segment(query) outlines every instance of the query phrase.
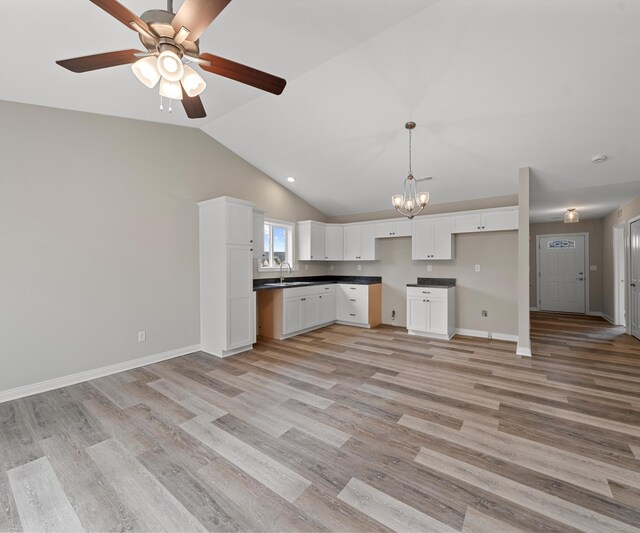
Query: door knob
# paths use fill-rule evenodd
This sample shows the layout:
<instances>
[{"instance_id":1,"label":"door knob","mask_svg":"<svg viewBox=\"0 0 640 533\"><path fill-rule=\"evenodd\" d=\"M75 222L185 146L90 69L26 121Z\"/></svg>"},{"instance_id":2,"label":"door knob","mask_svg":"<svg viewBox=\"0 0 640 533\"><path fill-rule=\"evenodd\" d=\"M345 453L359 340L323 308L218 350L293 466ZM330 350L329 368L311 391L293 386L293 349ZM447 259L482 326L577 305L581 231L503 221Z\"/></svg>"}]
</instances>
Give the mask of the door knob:
<instances>
[{"instance_id":1,"label":"door knob","mask_svg":"<svg viewBox=\"0 0 640 533\"><path fill-rule=\"evenodd\" d=\"M577 280L582 281L585 279L583 277L579 277L578 279L577 277Z\"/></svg>"},{"instance_id":2,"label":"door knob","mask_svg":"<svg viewBox=\"0 0 640 533\"><path fill-rule=\"evenodd\" d=\"M632 287L636 287L636 284L635 283L631 283L630 286Z\"/></svg>"}]
</instances>

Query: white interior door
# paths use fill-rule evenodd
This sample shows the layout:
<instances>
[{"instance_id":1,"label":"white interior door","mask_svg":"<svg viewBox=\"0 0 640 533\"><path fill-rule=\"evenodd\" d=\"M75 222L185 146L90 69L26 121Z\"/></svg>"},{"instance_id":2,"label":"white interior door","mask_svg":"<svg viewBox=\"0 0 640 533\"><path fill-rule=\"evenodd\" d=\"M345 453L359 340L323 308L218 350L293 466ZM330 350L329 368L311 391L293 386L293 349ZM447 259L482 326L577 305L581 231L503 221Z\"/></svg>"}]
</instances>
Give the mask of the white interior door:
<instances>
[{"instance_id":1,"label":"white interior door","mask_svg":"<svg viewBox=\"0 0 640 533\"><path fill-rule=\"evenodd\" d=\"M580 313L585 313L586 286L587 280L585 264L585 235L558 235L539 238L539 278L540 306L541 310Z\"/></svg>"},{"instance_id":2,"label":"white interior door","mask_svg":"<svg viewBox=\"0 0 640 533\"><path fill-rule=\"evenodd\" d=\"M629 304L630 316L630 333L640 340L640 219L630 223L630 300Z\"/></svg>"}]
</instances>

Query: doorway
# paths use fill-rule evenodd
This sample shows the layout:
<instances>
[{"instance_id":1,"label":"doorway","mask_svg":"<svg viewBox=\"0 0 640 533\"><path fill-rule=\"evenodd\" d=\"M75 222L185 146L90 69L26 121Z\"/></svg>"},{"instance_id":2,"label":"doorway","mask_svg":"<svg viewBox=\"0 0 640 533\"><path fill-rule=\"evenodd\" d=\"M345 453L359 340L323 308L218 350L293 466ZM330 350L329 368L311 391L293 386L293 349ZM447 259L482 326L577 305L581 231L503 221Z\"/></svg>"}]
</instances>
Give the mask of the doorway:
<instances>
[{"instance_id":1,"label":"doorway","mask_svg":"<svg viewBox=\"0 0 640 533\"><path fill-rule=\"evenodd\" d=\"M625 231L624 225L613 227L613 242L614 264L614 285L613 289L614 301L614 314L613 321L615 325L620 325L626 328L626 314L625 310L626 300L626 271L625 258L626 254L625 245L625 239L624 235Z\"/></svg>"},{"instance_id":2,"label":"doorway","mask_svg":"<svg viewBox=\"0 0 640 533\"><path fill-rule=\"evenodd\" d=\"M588 234L581 233L577 234L543 235L537 237L537 268L538 272L537 281L539 309L545 311L554 311L585 314L588 307Z\"/></svg>"},{"instance_id":3,"label":"doorway","mask_svg":"<svg viewBox=\"0 0 640 533\"><path fill-rule=\"evenodd\" d=\"M629 276L630 280L629 293L629 314L630 334L639 339L640 339L640 219L636 219L631 222L629 227L630 233L630 253Z\"/></svg>"}]
</instances>

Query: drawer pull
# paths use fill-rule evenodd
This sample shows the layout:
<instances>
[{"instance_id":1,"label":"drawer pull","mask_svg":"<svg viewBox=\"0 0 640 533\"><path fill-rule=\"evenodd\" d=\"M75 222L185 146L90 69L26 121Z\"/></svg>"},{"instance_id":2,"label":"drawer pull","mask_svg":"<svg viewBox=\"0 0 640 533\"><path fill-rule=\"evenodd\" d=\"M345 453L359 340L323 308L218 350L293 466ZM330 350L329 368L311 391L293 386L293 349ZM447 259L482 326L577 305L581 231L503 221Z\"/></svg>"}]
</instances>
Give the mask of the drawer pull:
<instances>
[{"instance_id":1,"label":"drawer pull","mask_svg":"<svg viewBox=\"0 0 640 533\"><path fill-rule=\"evenodd\" d=\"M349 299L349 301L354 302L357 300L355 299Z\"/></svg>"},{"instance_id":2,"label":"drawer pull","mask_svg":"<svg viewBox=\"0 0 640 533\"><path fill-rule=\"evenodd\" d=\"M430 294L430 291L422 291L423 294Z\"/></svg>"},{"instance_id":3,"label":"drawer pull","mask_svg":"<svg viewBox=\"0 0 640 533\"><path fill-rule=\"evenodd\" d=\"M354 313L350 313L350 316L354 316L355 318L356 314Z\"/></svg>"},{"instance_id":4,"label":"drawer pull","mask_svg":"<svg viewBox=\"0 0 640 533\"><path fill-rule=\"evenodd\" d=\"M302 298L301 301L306 301L306 298Z\"/></svg>"},{"instance_id":5,"label":"drawer pull","mask_svg":"<svg viewBox=\"0 0 640 533\"><path fill-rule=\"evenodd\" d=\"M356 288L354 287L349 287L351 291L352 290L356 290Z\"/></svg>"}]
</instances>

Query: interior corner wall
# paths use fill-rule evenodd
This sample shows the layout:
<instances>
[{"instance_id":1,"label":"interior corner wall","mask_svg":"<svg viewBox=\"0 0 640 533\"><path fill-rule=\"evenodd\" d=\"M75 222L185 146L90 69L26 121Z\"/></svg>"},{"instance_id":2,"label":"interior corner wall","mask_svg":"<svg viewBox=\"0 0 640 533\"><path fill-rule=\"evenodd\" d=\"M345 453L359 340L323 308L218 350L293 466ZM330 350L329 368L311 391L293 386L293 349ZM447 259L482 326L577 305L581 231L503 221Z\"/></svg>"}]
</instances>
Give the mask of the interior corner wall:
<instances>
[{"instance_id":1,"label":"interior corner wall","mask_svg":"<svg viewBox=\"0 0 640 533\"><path fill-rule=\"evenodd\" d=\"M48 380L199 344L198 201L226 195L253 201L271 217L291 221L306 219L327 220L324 215L200 130L0 101L0 250L0 353L2 357L0 392ZM324 265L310 266L310 270L299 274L327 273ZM146 331L146 342L137 343L137 331Z\"/></svg>"},{"instance_id":2,"label":"interior corner wall","mask_svg":"<svg viewBox=\"0 0 640 533\"><path fill-rule=\"evenodd\" d=\"M640 216L640 195L639 195L612 212L603 219L603 243L602 247L603 257L603 261L602 278L603 282L602 309L603 315L612 322L615 316L613 287L615 282L614 277L613 235L613 227L621 225L626 225L626 221L634 218Z\"/></svg>"},{"instance_id":3,"label":"interior corner wall","mask_svg":"<svg viewBox=\"0 0 640 533\"><path fill-rule=\"evenodd\" d=\"M530 316L529 261L530 245L529 222L530 200L530 167L519 168L518 178L519 218L518 243L518 283L517 287L518 309L518 344L516 354L526 356L531 356L530 325Z\"/></svg>"},{"instance_id":4,"label":"interior corner wall","mask_svg":"<svg viewBox=\"0 0 640 533\"><path fill-rule=\"evenodd\" d=\"M537 236L544 235L581 233L589 233L589 254L588 263L585 267L588 273L589 281L589 313L602 313L603 287L603 219L593 219L591 220L583 220L578 223L566 224L562 222L540 223L530 225L530 297L531 307L538 308L537 289ZM590 270L593 266L597 270Z\"/></svg>"}]
</instances>

